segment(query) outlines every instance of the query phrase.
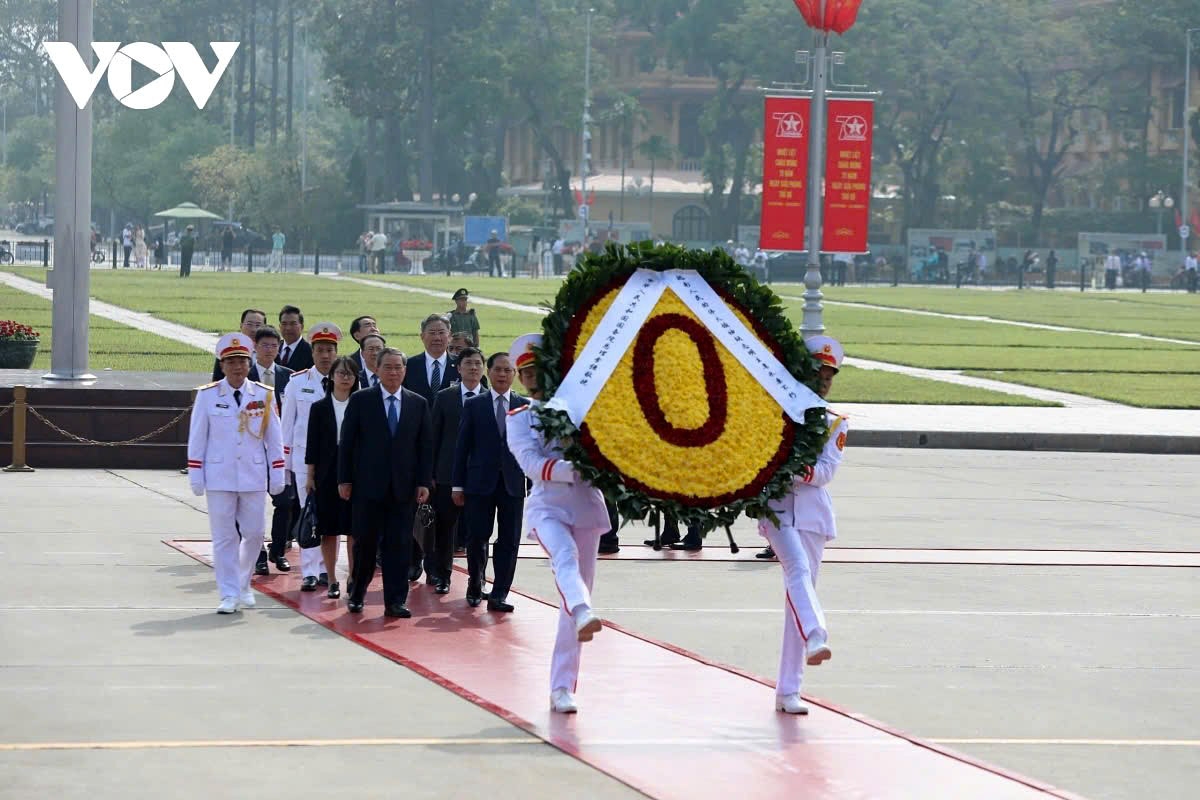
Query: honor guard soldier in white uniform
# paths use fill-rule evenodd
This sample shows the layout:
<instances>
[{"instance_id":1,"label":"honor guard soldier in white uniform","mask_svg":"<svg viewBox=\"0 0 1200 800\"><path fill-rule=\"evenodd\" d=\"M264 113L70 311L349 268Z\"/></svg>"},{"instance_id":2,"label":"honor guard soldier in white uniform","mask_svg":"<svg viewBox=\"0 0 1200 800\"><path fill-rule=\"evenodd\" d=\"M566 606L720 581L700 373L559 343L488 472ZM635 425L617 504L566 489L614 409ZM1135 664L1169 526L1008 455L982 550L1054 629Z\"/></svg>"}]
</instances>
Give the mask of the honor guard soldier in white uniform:
<instances>
[{"instance_id":1,"label":"honor guard soldier in white uniform","mask_svg":"<svg viewBox=\"0 0 1200 800\"><path fill-rule=\"evenodd\" d=\"M524 519L528 538L538 541L549 555L554 576L562 600L551 668L551 710L561 713L574 713L578 710L573 696L579 671L581 643L591 640L602 627L602 621L592 613L591 596L600 538L611 527L602 492L579 478L572 463L562 459L562 448L555 442L547 442L540 430L535 429L537 418L531 408L542 405L533 348L541 345L541 334L527 334L517 339L510 349L510 359L518 371L518 377L532 398L530 404L510 412L506 420L507 443L523 472L532 481L533 487L524 507Z\"/></svg>"},{"instance_id":2,"label":"honor guard soldier in white uniform","mask_svg":"<svg viewBox=\"0 0 1200 800\"><path fill-rule=\"evenodd\" d=\"M306 456L308 421L312 405L326 396L324 381L337 357L337 349L342 336L341 328L330 322L321 322L312 326L308 334L314 365L308 369L293 373L289 380L282 411L283 444L285 463L289 479L295 486L300 507L304 507L307 498L306 481L296 480L296 472L307 475ZM301 549L301 591L308 592L316 591L319 586L328 586L329 578L320 547Z\"/></svg>"},{"instance_id":3,"label":"honor guard soldier in white uniform","mask_svg":"<svg viewBox=\"0 0 1200 800\"><path fill-rule=\"evenodd\" d=\"M281 429L270 387L248 380L253 339L241 333L223 335L215 350L226 377L199 389L191 415L188 444L188 470L190 486L197 497L207 493L208 514L212 540L214 572L221 598L217 613L234 614L240 605L248 609L256 604L249 580L265 534L266 493L279 494L285 485Z\"/></svg>"},{"instance_id":4,"label":"honor guard soldier in white uniform","mask_svg":"<svg viewBox=\"0 0 1200 800\"><path fill-rule=\"evenodd\" d=\"M835 517L831 499L825 487L832 480L842 460L848 429L847 419L826 410L827 431L825 443L816 463L794 479L792 491L770 504L779 521L778 527L768 518L759 519L759 532L767 538L783 569L785 588L785 620L780 666L776 690L776 710L792 714L808 714L808 709L799 698L804 664L815 666L831 657L824 613L814 589L826 542L836 537ZM820 365L817 393L823 398L827 396L844 357L843 347L835 340L826 336L806 338L806 345Z\"/></svg>"}]
</instances>

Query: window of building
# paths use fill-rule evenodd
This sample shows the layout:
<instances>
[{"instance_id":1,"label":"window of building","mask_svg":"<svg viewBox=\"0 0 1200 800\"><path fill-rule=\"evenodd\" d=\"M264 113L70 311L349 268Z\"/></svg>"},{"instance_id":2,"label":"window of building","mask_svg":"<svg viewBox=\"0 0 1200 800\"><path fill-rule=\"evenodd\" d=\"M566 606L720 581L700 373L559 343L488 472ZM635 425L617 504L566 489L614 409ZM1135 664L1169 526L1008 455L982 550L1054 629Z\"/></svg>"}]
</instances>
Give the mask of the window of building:
<instances>
[{"instance_id":1,"label":"window of building","mask_svg":"<svg viewBox=\"0 0 1200 800\"><path fill-rule=\"evenodd\" d=\"M700 129L700 118L703 112L703 107L699 104L685 104L680 107L679 124L679 142L678 147L680 156L685 159L697 159L704 157L705 147L704 138Z\"/></svg>"},{"instance_id":2,"label":"window of building","mask_svg":"<svg viewBox=\"0 0 1200 800\"><path fill-rule=\"evenodd\" d=\"M709 214L704 208L694 205L688 205L678 210L673 217L672 240L678 242L705 242L710 240L709 225Z\"/></svg>"}]
</instances>

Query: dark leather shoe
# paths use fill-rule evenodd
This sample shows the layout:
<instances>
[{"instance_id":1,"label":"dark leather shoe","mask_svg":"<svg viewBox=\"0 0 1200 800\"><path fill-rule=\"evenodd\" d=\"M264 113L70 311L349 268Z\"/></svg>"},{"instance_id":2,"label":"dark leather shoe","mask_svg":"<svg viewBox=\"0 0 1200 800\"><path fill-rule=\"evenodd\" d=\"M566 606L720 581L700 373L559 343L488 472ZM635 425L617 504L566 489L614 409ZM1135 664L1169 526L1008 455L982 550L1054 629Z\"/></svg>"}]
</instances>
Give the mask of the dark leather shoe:
<instances>
[{"instance_id":1,"label":"dark leather shoe","mask_svg":"<svg viewBox=\"0 0 1200 800\"><path fill-rule=\"evenodd\" d=\"M291 566L286 557L282 556L275 560L276 569L280 572L288 572L291 570Z\"/></svg>"},{"instance_id":2,"label":"dark leather shoe","mask_svg":"<svg viewBox=\"0 0 1200 800\"><path fill-rule=\"evenodd\" d=\"M769 545L760 552L755 554L755 558L768 560L776 558L776 554Z\"/></svg>"},{"instance_id":3,"label":"dark leather shoe","mask_svg":"<svg viewBox=\"0 0 1200 800\"><path fill-rule=\"evenodd\" d=\"M604 555L615 554L619 552L621 547L616 543L603 543L599 546L598 553Z\"/></svg>"},{"instance_id":4,"label":"dark leather shoe","mask_svg":"<svg viewBox=\"0 0 1200 800\"><path fill-rule=\"evenodd\" d=\"M324 572L321 572L317 580L317 585L323 587L327 587L329 584L328 574Z\"/></svg>"},{"instance_id":5,"label":"dark leather shoe","mask_svg":"<svg viewBox=\"0 0 1200 800\"><path fill-rule=\"evenodd\" d=\"M487 610L489 611L509 613L514 611L514 606L502 600L489 599L487 603Z\"/></svg>"},{"instance_id":6,"label":"dark leather shoe","mask_svg":"<svg viewBox=\"0 0 1200 800\"><path fill-rule=\"evenodd\" d=\"M676 536L670 536L664 535L661 539L661 543L663 547L670 547L679 542L679 538ZM644 540L644 544L647 546L654 546L655 541L653 538Z\"/></svg>"},{"instance_id":7,"label":"dark leather shoe","mask_svg":"<svg viewBox=\"0 0 1200 800\"><path fill-rule=\"evenodd\" d=\"M362 613L363 609L363 603L350 600L347 605L347 608L350 613Z\"/></svg>"},{"instance_id":8,"label":"dark leather shoe","mask_svg":"<svg viewBox=\"0 0 1200 800\"><path fill-rule=\"evenodd\" d=\"M426 585L435 586L439 583L438 579L426 572Z\"/></svg>"},{"instance_id":9,"label":"dark leather shoe","mask_svg":"<svg viewBox=\"0 0 1200 800\"><path fill-rule=\"evenodd\" d=\"M355 587L355 581L348 578L346 592L347 596L353 596Z\"/></svg>"},{"instance_id":10,"label":"dark leather shoe","mask_svg":"<svg viewBox=\"0 0 1200 800\"><path fill-rule=\"evenodd\" d=\"M257 559L254 570L255 574L261 576L269 575L268 562L266 551L262 551Z\"/></svg>"},{"instance_id":11,"label":"dark leather shoe","mask_svg":"<svg viewBox=\"0 0 1200 800\"><path fill-rule=\"evenodd\" d=\"M408 576L410 582L415 582L419 580L423 570L421 565L417 564L417 565L410 566Z\"/></svg>"},{"instance_id":12,"label":"dark leather shoe","mask_svg":"<svg viewBox=\"0 0 1200 800\"><path fill-rule=\"evenodd\" d=\"M702 550L703 545L703 541L700 536L690 534L684 537L682 541L677 543L670 544L671 550L696 551Z\"/></svg>"},{"instance_id":13,"label":"dark leather shoe","mask_svg":"<svg viewBox=\"0 0 1200 800\"><path fill-rule=\"evenodd\" d=\"M312 592L317 590L317 578L314 576L309 576L302 579L301 588L300 586L302 592Z\"/></svg>"},{"instance_id":14,"label":"dark leather shoe","mask_svg":"<svg viewBox=\"0 0 1200 800\"><path fill-rule=\"evenodd\" d=\"M474 607L478 607L481 603L483 598L482 593L482 588L480 582L474 579L469 579L466 594L466 598L469 606Z\"/></svg>"},{"instance_id":15,"label":"dark leather shoe","mask_svg":"<svg viewBox=\"0 0 1200 800\"><path fill-rule=\"evenodd\" d=\"M397 618L411 618L412 614L405 604L394 604L388 606L385 610L384 614L386 617Z\"/></svg>"},{"instance_id":16,"label":"dark leather shoe","mask_svg":"<svg viewBox=\"0 0 1200 800\"><path fill-rule=\"evenodd\" d=\"M332 599L338 599L341 595L340 586L338 582L332 582L329 586L327 593L327 598Z\"/></svg>"},{"instance_id":17,"label":"dark leather shoe","mask_svg":"<svg viewBox=\"0 0 1200 800\"><path fill-rule=\"evenodd\" d=\"M449 594L450 589L450 585L449 581L442 580L437 582L435 588L435 593L441 595Z\"/></svg>"}]
</instances>

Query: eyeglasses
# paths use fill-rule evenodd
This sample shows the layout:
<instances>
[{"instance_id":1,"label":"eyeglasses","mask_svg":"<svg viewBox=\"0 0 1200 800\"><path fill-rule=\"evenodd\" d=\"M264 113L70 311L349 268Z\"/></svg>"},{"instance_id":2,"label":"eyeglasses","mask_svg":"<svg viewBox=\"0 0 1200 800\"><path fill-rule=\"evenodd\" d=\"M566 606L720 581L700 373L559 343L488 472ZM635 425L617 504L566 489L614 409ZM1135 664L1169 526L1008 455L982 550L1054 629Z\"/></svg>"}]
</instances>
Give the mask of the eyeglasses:
<instances>
[{"instance_id":1,"label":"eyeglasses","mask_svg":"<svg viewBox=\"0 0 1200 800\"><path fill-rule=\"evenodd\" d=\"M333 374L337 377L354 379L357 377L351 372L347 370L338 370Z\"/></svg>"}]
</instances>

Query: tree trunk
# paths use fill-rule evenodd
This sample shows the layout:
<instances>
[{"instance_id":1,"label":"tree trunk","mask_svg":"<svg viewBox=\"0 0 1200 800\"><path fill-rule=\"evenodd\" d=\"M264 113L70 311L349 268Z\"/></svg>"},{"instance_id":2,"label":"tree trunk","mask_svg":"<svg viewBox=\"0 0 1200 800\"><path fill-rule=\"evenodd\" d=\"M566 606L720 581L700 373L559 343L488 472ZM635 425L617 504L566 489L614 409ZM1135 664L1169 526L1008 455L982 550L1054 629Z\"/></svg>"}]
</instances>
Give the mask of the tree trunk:
<instances>
[{"instance_id":1,"label":"tree trunk","mask_svg":"<svg viewBox=\"0 0 1200 800\"><path fill-rule=\"evenodd\" d=\"M435 109L434 78L436 6L434 0L425 0L424 7L425 15L422 45L423 57L421 61L420 88L420 102L418 126L418 150L420 154L419 175L419 190L422 203L432 203L434 183L433 170L435 154L434 138Z\"/></svg>"},{"instance_id":2,"label":"tree trunk","mask_svg":"<svg viewBox=\"0 0 1200 800\"><path fill-rule=\"evenodd\" d=\"M366 142L363 156L364 168L364 182L361 188L364 204L371 204L375 202L377 195L376 179L379 162L377 158L377 119L369 118L366 122Z\"/></svg>"},{"instance_id":3,"label":"tree trunk","mask_svg":"<svg viewBox=\"0 0 1200 800\"><path fill-rule=\"evenodd\" d=\"M247 58L237 58L235 85L235 131L241 133L245 131L245 125L243 101ZM246 24L243 19L237 41L247 41L247 33Z\"/></svg>"},{"instance_id":4,"label":"tree trunk","mask_svg":"<svg viewBox=\"0 0 1200 800\"><path fill-rule=\"evenodd\" d=\"M286 105L285 126L286 136L290 139L292 135L293 122L294 64L295 24L295 8L293 0L287 0L287 47L286 70Z\"/></svg>"},{"instance_id":5,"label":"tree trunk","mask_svg":"<svg viewBox=\"0 0 1200 800\"><path fill-rule=\"evenodd\" d=\"M270 105L268 113L269 125L269 140L272 145L277 143L278 117L279 49L279 0L272 0L270 19L271 77Z\"/></svg>"},{"instance_id":6,"label":"tree trunk","mask_svg":"<svg viewBox=\"0 0 1200 800\"><path fill-rule=\"evenodd\" d=\"M250 0L249 39L249 91L247 129L247 145L251 150L255 149L255 144L257 120L257 66L256 62L257 40L257 28L256 24L257 12L257 0Z\"/></svg>"}]
</instances>

